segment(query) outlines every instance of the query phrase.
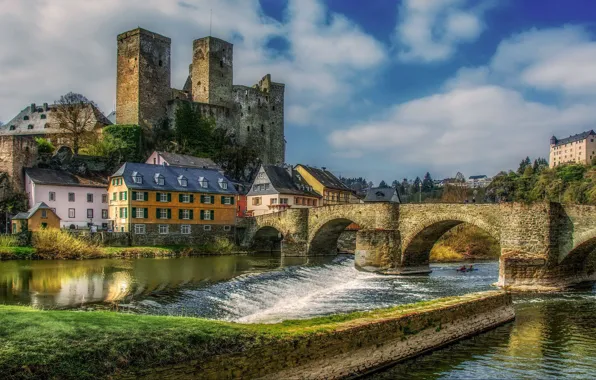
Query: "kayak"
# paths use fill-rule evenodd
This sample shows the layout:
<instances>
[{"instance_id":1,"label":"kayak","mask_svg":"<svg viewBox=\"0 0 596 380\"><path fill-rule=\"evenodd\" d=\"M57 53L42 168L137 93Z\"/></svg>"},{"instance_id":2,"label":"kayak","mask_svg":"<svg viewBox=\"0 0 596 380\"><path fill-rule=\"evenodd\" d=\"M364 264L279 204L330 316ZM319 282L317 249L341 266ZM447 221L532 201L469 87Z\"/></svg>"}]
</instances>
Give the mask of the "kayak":
<instances>
[{"instance_id":1,"label":"kayak","mask_svg":"<svg viewBox=\"0 0 596 380\"><path fill-rule=\"evenodd\" d=\"M467 272L475 271L479 270L476 268L472 268L474 269L466 269L464 270L460 269L456 269L456 271L464 273Z\"/></svg>"}]
</instances>

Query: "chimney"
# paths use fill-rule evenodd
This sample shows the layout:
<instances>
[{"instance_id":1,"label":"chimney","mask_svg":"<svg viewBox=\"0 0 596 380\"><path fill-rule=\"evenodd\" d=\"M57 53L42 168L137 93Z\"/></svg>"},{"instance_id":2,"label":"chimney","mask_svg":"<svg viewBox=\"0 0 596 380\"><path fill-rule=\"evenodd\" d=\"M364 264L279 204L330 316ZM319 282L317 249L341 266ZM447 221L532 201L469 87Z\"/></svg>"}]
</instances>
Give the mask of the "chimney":
<instances>
[{"instance_id":1,"label":"chimney","mask_svg":"<svg viewBox=\"0 0 596 380\"><path fill-rule=\"evenodd\" d=\"M47 112L49 109L48 103L43 103L43 109Z\"/></svg>"},{"instance_id":2,"label":"chimney","mask_svg":"<svg viewBox=\"0 0 596 380\"><path fill-rule=\"evenodd\" d=\"M30 110L32 113L36 111L36 105L35 103L31 103L30 108Z\"/></svg>"}]
</instances>

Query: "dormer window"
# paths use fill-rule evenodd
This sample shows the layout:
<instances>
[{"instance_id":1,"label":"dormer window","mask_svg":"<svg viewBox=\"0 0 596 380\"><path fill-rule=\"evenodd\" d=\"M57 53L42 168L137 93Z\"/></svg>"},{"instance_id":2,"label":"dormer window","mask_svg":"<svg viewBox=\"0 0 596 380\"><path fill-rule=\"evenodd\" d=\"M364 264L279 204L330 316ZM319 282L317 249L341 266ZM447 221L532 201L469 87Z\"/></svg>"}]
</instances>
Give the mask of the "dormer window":
<instances>
[{"instance_id":1,"label":"dormer window","mask_svg":"<svg viewBox=\"0 0 596 380\"><path fill-rule=\"evenodd\" d=\"M187 178L182 175L181 174L178 178L178 182L180 186L185 187L187 187L188 183L188 182Z\"/></svg>"},{"instance_id":2,"label":"dormer window","mask_svg":"<svg viewBox=\"0 0 596 380\"><path fill-rule=\"evenodd\" d=\"M219 180L218 178L218 183L221 189L227 190L228 188L228 183L225 179L221 178Z\"/></svg>"},{"instance_id":3,"label":"dormer window","mask_svg":"<svg viewBox=\"0 0 596 380\"><path fill-rule=\"evenodd\" d=\"M136 184L142 184L143 182L143 176L137 172L135 170L132 175L133 182Z\"/></svg>"},{"instance_id":4,"label":"dormer window","mask_svg":"<svg viewBox=\"0 0 596 380\"><path fill-rule=\"evenodd\" d=\"M24 120L29 120L29 116L25 115L23 119Z\"/></svg>"},{"instance_id":5,"label":"dormer window","mask_svg":"<svg viewBox=\"0 0 596 380\"><path fill-rule=\"evenodd\" d=\"M160 186L163 186L165 182L164 176L160 174L160 173L156 173L154 177L155 183Z\"/></svg>"},{"instance_id":6,"label":"dormer window","mask_svg":"<svg viewBox=\"0 0 596 380\"><path fill-rule=\"evenodd\" d=\"M29 130L31 130L35 127L31 124L29 124L28 127Z\"/></svg>"},{"instance_id":7,"label":"dormer window","mask_svg":"<svg viewBox=\"0 0 596 380\"><path fill-rule=\"evenodd\" d=\"M9 128L10 131L11 129L11 131L16 129L16 126L15 125L11 125Z\"/></svg>"},{"instance_id":8,"label":"dormer window","mask_svg":"<svg viewBox=\"0 0 596 380\"><path fill-rule=\"evenodd\" d=\"M209 181L204 177L199 177L198 182L202 189L203 188L208 188L208 183Z\"/></svg>"},{"instance_id":9,"label":"dormer window","mask_svg":"<svg viewBox=\"0 0 596 380\"><path fill-rule=\"evenodd\" d=\"M41 114L40 117L42 119L46 119L46 115L45 114Z\"/></svg>"}]
</instances>

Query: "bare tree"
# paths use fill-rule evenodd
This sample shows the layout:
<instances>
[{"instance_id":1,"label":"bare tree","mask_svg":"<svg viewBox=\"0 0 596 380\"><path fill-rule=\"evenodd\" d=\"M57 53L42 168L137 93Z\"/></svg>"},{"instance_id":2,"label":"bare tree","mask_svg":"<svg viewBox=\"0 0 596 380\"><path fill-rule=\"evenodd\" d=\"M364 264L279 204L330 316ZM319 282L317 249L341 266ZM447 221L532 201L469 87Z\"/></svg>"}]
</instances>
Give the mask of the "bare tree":
<instances>
[{"instance_id":1,"label":"bare tree","mask_svg":"<svg viewBox=\"0 0 596 380\"><path fill-rule=\"evenodd\" d=\"M93 134L93 130L97 123L97 118L95 112L97 108L96 104L82 95L77 93L70 92L65 95L61 96L59 100L55 102L54 115L58 128L63 132L64 136L70 143L75 154L77 154L82 144L89 136Z\"/></svg>"}]
</instances>

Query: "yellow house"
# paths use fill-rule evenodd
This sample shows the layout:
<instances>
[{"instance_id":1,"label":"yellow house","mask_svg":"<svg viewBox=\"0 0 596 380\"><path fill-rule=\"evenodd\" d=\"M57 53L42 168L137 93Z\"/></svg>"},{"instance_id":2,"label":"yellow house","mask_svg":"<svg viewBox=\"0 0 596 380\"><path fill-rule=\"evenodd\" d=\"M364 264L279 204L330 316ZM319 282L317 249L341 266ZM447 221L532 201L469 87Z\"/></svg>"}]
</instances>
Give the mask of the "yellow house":
<instances>
[{"instance_id":1,"label":"yellow house","mask_svg":"<svg viewBox=\"0 0 596 380\"><path fill-rule=\"evenodd\" d=\"M52 209L48 205L43 202L37 202L30 210L18 214L12 218L12 233L19 233L27 230L33 232L48 228L60 228L60 219Z\"/></svg>"},{"instance_id":2,"label":"yellow house","mask_svg":"<svg viewBox=\"0 0 596 380\"><path fill-rule=\"evenodd\" d=\"M294 168L314 190L316 192L322 196L323 205L331 205L353 203L358 203L359 201L355 196L352 190L346 186L334 175L324 167L320 168L316 168L300 164L298 164Z\"/></svg>"},{"instance_id":3,"label":"yellow house","mask_svg":"<svg viewBox=\"0 0 596 380\"><path fill-rule=\"evenodd\" d=\"M157 243L185 243L200 242L215 236L233 236L236 215L235 208L235 198L237 192L231 182L216 170L133 163L126 163L110 177L108 192L109 202L109 215L113 230L117 232L131 232L135 241L150 240Z\"/></svg>"}]
</instances>

